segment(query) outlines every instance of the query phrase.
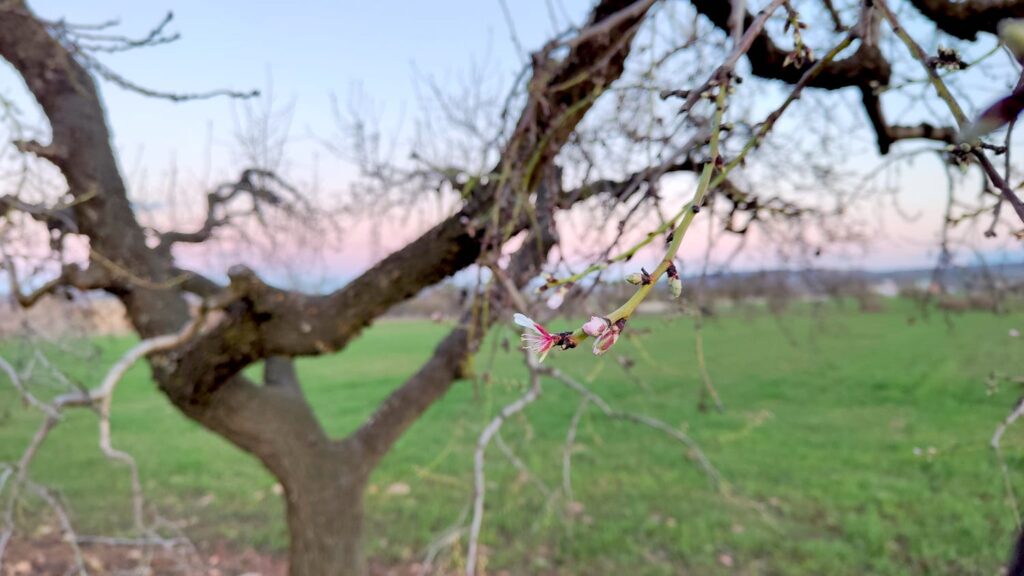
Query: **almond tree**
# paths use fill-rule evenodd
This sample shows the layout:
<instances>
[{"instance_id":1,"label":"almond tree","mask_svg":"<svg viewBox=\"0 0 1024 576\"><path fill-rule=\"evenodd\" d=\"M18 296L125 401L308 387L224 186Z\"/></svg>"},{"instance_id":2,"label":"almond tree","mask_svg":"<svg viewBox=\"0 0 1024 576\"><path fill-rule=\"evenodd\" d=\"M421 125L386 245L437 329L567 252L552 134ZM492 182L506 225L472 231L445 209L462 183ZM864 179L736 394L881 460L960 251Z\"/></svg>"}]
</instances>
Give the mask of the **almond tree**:
<instances>
[{"instance_id":1,"label":"almond tree","mask_svg":"<svg viewBox=\"0 0 1024 576\"><path fill-rule=\"evenodd\" d=\"M226 206L245 201L251 207L280 204L294 191L264 166L253 166L208 195L208 217L193 230L165 230L149 238L129 200L96 84L98 78L150 96L188 99L199 95L164 94L137 86L103 65L97 54L165 41L162 25L145 39L132 40L38 18L23 0L0 1L0 54L19 74L50 122L50 141L14 141L16 149L53 164L68 186L56 204L30 204L11 191L0 197L0 218L24 214L48 226L58 240L68 235L88 240L88 261L68 265L36 291L16 296L27 307L48 294L69 290L105 292L120 299L139 338L168 344L143 349L156 385L181 413L255 457L282 483L286 498L292 575L364 574L362 546L363 494L369 475L409 426L462 377L492 323L513 317L516 292L541 273L558 238L555 215L594 199L614 206L658 200L657 183L670 172L701 174L695 199L670 215L648 238L669 234L668 251L626 303L583 326L558 335L550 347L572 348L590 336L606 351L662 274L678 283L673 261L689 225L704 206L719 211L733 232L743 234L752 222L789 221L817 213L811 209L744 190L730 176L761 147L783 113L807 90L858 92L882 155L901 140L924 139L952 145L966 119L936 71L959 60L954 54L924 55L885 1L806 2L814 20L809 23L786 1L691 0L683 5L699 17L700 27L671 51L684 54L702 44L720 56L703 77L667 79L675 85L656 95L671 111L663 134L621 129L630 138L662 146L657 161L614 179L575 178L577 186L567 186L563 174L574 155L586 153L585 121L612 92L628 69L641 27L669 5L657 0L596 0L584 25L553 38L534 54L509 115L511 130L495 136L496 157L483 172L450 166L425 172L464 198L458 210L339 290L312 295L271 286L251 270L237 265L226 272L231 281L224 286L176 263L174 246L208 242L229 222ZM430 359L384 400L360 428L345 438L328 437L305 399L293 365L293 358L338 354L378 317L422 290L474 265L493 267L506 281L479 291L456 327L437 346ZM900 15L912 14L918 28L971 42L981 33L994 33L1001 19L1024 16L1022 2L912 0L896 3ZM879 93L891 83L896 65L930 77L940 100L954 111L937 123L893 124L886 118ZM743 98L742 77L778 82L789 87L788 97L764 120L733 131L723 120L728 98ZM975 217L998 212L1004 201L1024 215L1011 185L988 157L1006 149L973 140L949 152L962 164L981 167L989 180ZM635 247L597 262L581 276L547 281L552 289L632 257ZM265 367L262 383L243 376L242 370L261 360ZM879 41L894 32L910 51L897 53ZM809 26L820 34L813 50L800 34ZM781 32L767 25L771 16L786 24ZM193 297L203 301L199 315L188 304ZM515 250L506 241L524 236Z\"/></svg>"}]
</instances>

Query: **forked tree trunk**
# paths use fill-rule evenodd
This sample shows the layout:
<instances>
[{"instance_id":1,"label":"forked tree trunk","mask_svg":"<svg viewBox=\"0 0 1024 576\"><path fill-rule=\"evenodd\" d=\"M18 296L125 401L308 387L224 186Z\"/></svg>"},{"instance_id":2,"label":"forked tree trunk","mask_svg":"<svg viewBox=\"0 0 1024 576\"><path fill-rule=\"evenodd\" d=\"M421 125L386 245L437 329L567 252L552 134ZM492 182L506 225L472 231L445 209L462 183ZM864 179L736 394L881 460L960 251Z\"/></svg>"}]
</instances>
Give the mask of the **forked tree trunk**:
<instances>
[{"instance_id":1,"label":"forked tree trunk","mask_svg":"<svg viewBox=\"0 0 1024 576\"><path fill-rule=\"evenodd\" d=\"M219 389L209 405L197 411L187 412L209 428L258 458L283 487L290 541L289 554L289 573L293 576L363 576L367 570L362 549L363 510L362 501L364 488L372 463L361 444L354 440L332 440L323 431L302 394L291 360L271 358L266 361L263 386L256 386L240 378L232 379ZM177 404L187 410L188 404Z\"/></svg>"},{"instance_id":2,"label":"forked tree trunk","mask_svg":"<svg viewBox=\"0 0 1024 576\"><path fill-rule=\"evenodd\" d=\"M588 25L559 59L548 53L539 56L527 103L498 165L513 167L522 190L506 183L508 194L489 186L478 186L464 208L336 293L316 297L270 288L245 270L230 272L230 291L176 267L170 249L152 250L131 206L112 148L104 111L91 74L61 40L19 0L0 0L0 56L16 68L51 122L51 144L27 143L25 148L58 166L67 180L77 232L88 237L93 255L113 263L90 262L89 270L118 270L88 287L120 296L139 336L147 338L176 332L190 319L185 291L225 305L222 319L174 354L149 359L161 388L181 411L260 460L284 486L291 540L290 569L292 576L362 576L366 569L361 547L362 493L369 472L411 424L459 378L493 316L482 322L471 315L440 344L424 367L390 395L374 415L348 441L334 442L324 433L300 390L291 361L284 358L340 351L360 330L397 303L471 265L487 249L484 236L469 231L464 222L498 209L504 219L518 213L518 193L538 192L554 159L599 95L622 74L632 39L654 1L602 0L593 7ZM508 274L521 286L538 273L554 240L553 220L537 231L533 215L516 217L516 227L541 234L538 244L527 238ZM268 370L263 387L238 374L258 359L266 359ZM582 197L559 194L557 199L574 203Z\"/></svg>"}]
</instances>

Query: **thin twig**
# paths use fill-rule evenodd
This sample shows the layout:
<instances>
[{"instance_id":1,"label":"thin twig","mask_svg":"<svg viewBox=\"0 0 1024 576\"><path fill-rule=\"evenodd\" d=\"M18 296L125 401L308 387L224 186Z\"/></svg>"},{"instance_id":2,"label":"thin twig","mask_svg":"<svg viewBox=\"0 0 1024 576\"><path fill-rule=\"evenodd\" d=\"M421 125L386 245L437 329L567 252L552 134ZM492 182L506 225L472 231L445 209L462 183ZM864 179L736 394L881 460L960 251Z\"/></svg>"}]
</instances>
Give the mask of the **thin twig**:
<instances>
[{"instance_id":1,"label":"thin twig","mask_svg":"<svg viewBox=\"0 0 1024 576\"><path fill-rule=\"evenodd\" d=\"M99 447L108 459L121 462L129 466L131 473L133 516L135 528L141 533L148 533L155 538L155 533L147 530L144 518L144 499L137 465L133 457L127 453L113 447L111 439L110 418L111 404L115 388L131 366L147 355L172 349L191 339L202 328L208 310L205 305L200 309L200 314L176 333L152 338L142 341L122 356L106 374L99 386L90 390L78 390L58 396L49 404L42 403L26 390L13 367L5 360L0 357L0 370L5 372L22 395L28 405L43 413L43 418L37 431L23 452L14 470L14 480L7 495L3 517L3 530L0 534L0 562L15 529L13 515L23 486L34 487L28 478L29 468L40 447L60 421L63 410L69 407L83 407L92 408L99 404ZM71 529L66 516L61 516L63 509L56 509L52 495L32 489L54 508L67 533ZM0 484L1 489L13 471L8 466L1 472L3 480Z\"/></svg>"},{"instance_id":2,"label":"thin twig","mask_svg":"<svg viewBox=\"0 0 1024 576\"><path fill-rule=\"evenodd\" d=\"M1022 530L1022 520L1019 506L1010 476L1007 464L1001 450L1001 440L1007 428L1011 425L1024 414L1024 397L1018 401L1016 406L1004 420L997 426L992 438L990 444L995 453L1000 466L1005 488L1015 519L1018 531Z\"/></svg>"},{"instance_id":3,"label":"thin twig","mask_svg":"<svg viewBox=\"0 0 1024 576\"><path fill-rule=\"evenodd\" d=\"M970 121L936 69L930 65L928 55L906 30L892 11L885 0L875 0L874 4L890 24L893 30L905 45L913 57L922 65L939 97L946 105L954 117L961 131L969 125ZM1024 222L1024 204L995 168L981 147L970 143L965 143L971 153L977 160L982 169L1007 201L1011 204L1020 219Z\"/></svg>"},{"instance_id":4,"label":"thin twig","mask_svg":"<svg viewBox=\"0 0 1024 576\"><path fill-rule=\"evenodd\" d=\"M574 450L576 437L579 424L587 407L590 402L588 398L584 397L581 401L571 421L567 432L566 439L563 450L562 467L562 477L563 491L568 502L574 502L575 499L572 487L571 468L572 455Z\"/></svg>"},{"instance_id":5,"label":"thin twig","mask_svg":"<svg viewBox=\"0 0 1024 576\"><path fill-rule=\"evenodd\" d=\"M608 418L631 422L658 430L684 445L688 448L688 456L697 462L711 483L713 487L720 488L722 484L721 475L706 456L695 440L677 428L673 427L658 419L645 415L613 409L605 400L581 383L555 368L537 366L537 372L552 378L578 393L596 406Z\"/></svg>"},{"instance_id":6,"label":"thin twig","mask_svg":"<svg viewBox=\"0 0 1024 576\"><path fill-rule=\"evenodd\" d=\"M506 405L482 432L476 446L474 460L474 489L473 512L470 531L466 565L466 576L475 576L477 573L479 538L483 520L485 494L486 490L485 481L485 458L486 450L491 440L499 431L504 422L513 415L523 410L540 396L541 392L540 379L536 369L530 368L530 387L528 391L510 404Z\"/></svg>"},{"instance_id":7,"label":"thin twig","mask_svg":"<svg viewBox=\"0 0 1024 576\"><path fill-rule=\"evenodd\" d=\"M509 461L529 482L533 483L540 493L546 498L550 498L552 491L542 480L530 471L526 465L507 444L503 439L499 431L494 438L495 442L499 449L506 457Z\"/></svg>"}]
</instances>

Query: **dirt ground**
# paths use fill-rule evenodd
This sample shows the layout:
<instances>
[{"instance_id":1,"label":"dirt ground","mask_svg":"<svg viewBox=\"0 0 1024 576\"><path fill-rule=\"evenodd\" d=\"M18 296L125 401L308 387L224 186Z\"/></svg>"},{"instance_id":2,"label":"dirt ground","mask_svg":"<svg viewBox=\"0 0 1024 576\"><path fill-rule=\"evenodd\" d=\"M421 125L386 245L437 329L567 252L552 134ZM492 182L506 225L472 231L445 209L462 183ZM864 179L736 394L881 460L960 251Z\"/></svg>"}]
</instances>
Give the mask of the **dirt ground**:
<instances>
[{"instance_id":1,"label":"dirt ground","mask_svg":"<svg viewBox=\"0 0 1024 576\"><path fill-rule=\"evenodd\" d=\"M80 545L83 566L90 576L113 576L117 575L154 576L287 576L287 566L285 556L218 543L201 545L194 555L180 551L170 552L159 549L144 550L132 546L85 544ZM53 576L76 575L76 559L71 547L54 534L27 539L16 537L10 542L0 567L0 576ZM370 576L415 576L422 573L421 565L391 566L371 563Z\"/></svg>"},{"instance_id":2,"label":"dirt ground","mask_svg":"<svg viewBox=\"0 0 1024 576\"><path fill-rule=\"evenodd\" d=\"M205 546L190 554L181 550L169 551L158 548L146 549L117 545L81 544L82 563L89 575L131 574L153 576L175 575L204 576L285 576L287 572L284 557L262 553L250 549L242 550L224 545ZM2 576L41 576L75 574L76 559L72 548L57 535L29 539L17 538L12 540L4 557Z\"/></svg>"}]
</instances>

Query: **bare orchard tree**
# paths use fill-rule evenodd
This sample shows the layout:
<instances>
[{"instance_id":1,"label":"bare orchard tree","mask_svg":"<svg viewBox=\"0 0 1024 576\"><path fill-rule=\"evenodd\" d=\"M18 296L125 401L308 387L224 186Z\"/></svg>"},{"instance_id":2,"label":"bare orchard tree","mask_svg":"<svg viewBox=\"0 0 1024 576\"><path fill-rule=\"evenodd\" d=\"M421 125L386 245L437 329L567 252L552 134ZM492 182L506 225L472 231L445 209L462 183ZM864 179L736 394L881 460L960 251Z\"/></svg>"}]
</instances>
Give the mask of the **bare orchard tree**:
<instances>
[{"instance_id":1,"label":"bare orchard tree","mask_svg":"<svg viewBox=\"0 0 1024 576\"><path fill-rule=\"evenodd\" d=\"M466 372L489 326L528 305L515 294L542 273L559 238L556 214L573 214L580 205L619 232L583 272L547 280L547 290L559 291L665 240L663 257L636 277L637 291L620 306L573 330L550 334L520 316L537 351L572 348L593 337L595 354L608 350L662 275L677 295L680 281L675 259L692 221L708 214L738 238L755 229L800 254L812 254L838 238L838 220L859 191L832 168L836 158L771 144L774 131L792 129L779 120L804 95L832 110L821 126L800 126L802 137L825 135L840 111L874 131L873 145L884 155L900 141L924 139L956 164L984 175L983 192L964 214L993 217L991 229L1018 229L1023 212L1009 164L999 170L990 159L1008 147L975 140L951 146L969 119L959 105L955 71L968 66L955 48L922 48L913 36L942 37L967 51L975 40L990 43L1001 19L1024 16L1024 2L969 0L845 1L597 0L584 24L557 35L530 56L529 66L489 121L449 115L464 131L475 167L419 150L413 167L401 168L365 155L366 181L390 190L430 186L457 200L457 206L440 222L339 290L319 296L270 286L248 267L231 267L225 286L177 264L174 247L211 241L241 210L250 215L288 201L295 192L268 166L254 165L208 195L208 214L196 229L148 231L129 201L96 83L100 79L149 96L184 100L217 94L174 95L139 87L101 63L103 53L173 40L160 27L141 40L112 35L102 28L41 20L22 0L1 0L0 54L20 75L50 122L49 141L18 139L13 148L56 167L66 187L58 197L35 202L14 186L0 197L0 216L12 222L37 221L49 231L44 249L57 252L84 240L89 256L64 265L36 291L16 297L26 307L48 294L70 290L107 292L123 303L155 382L179 412L259 459L284 487L290 536L290 570L295 576L366 573L361 540L366 479L405 431ZM358 430L344 438L328 437L304 396L292 362L297 357L337 354L391 307L473 265L494 271L469 300L461 319L420 369L390 394ZM908 124L888 121L882 100L891 90L928 103ZM659 187L667 174L699 174L692 200L668 207ZM572 378L530 362L532 390L546 377L574 386ZM767 117L755 101L768 86L784 89ZM811 185L805 175L837 194L823 199L798 194ZM993 49L982 64L1001 58L1003 80L1016 81L1003 53ZM262 383L244 377L243 369L262 360L265 366ZM661 221L638 241L626 233L643 222ZM74 397L73 402L109 404L103 387L95 396ZM583 398L607 414L620 415L595 396ZM644 27L655 21L679 33L666 36ZM509 410L521 409L537 397L533 392ZM683 440L679 431L638 418Z\"/></svg>"}]
</instances>

